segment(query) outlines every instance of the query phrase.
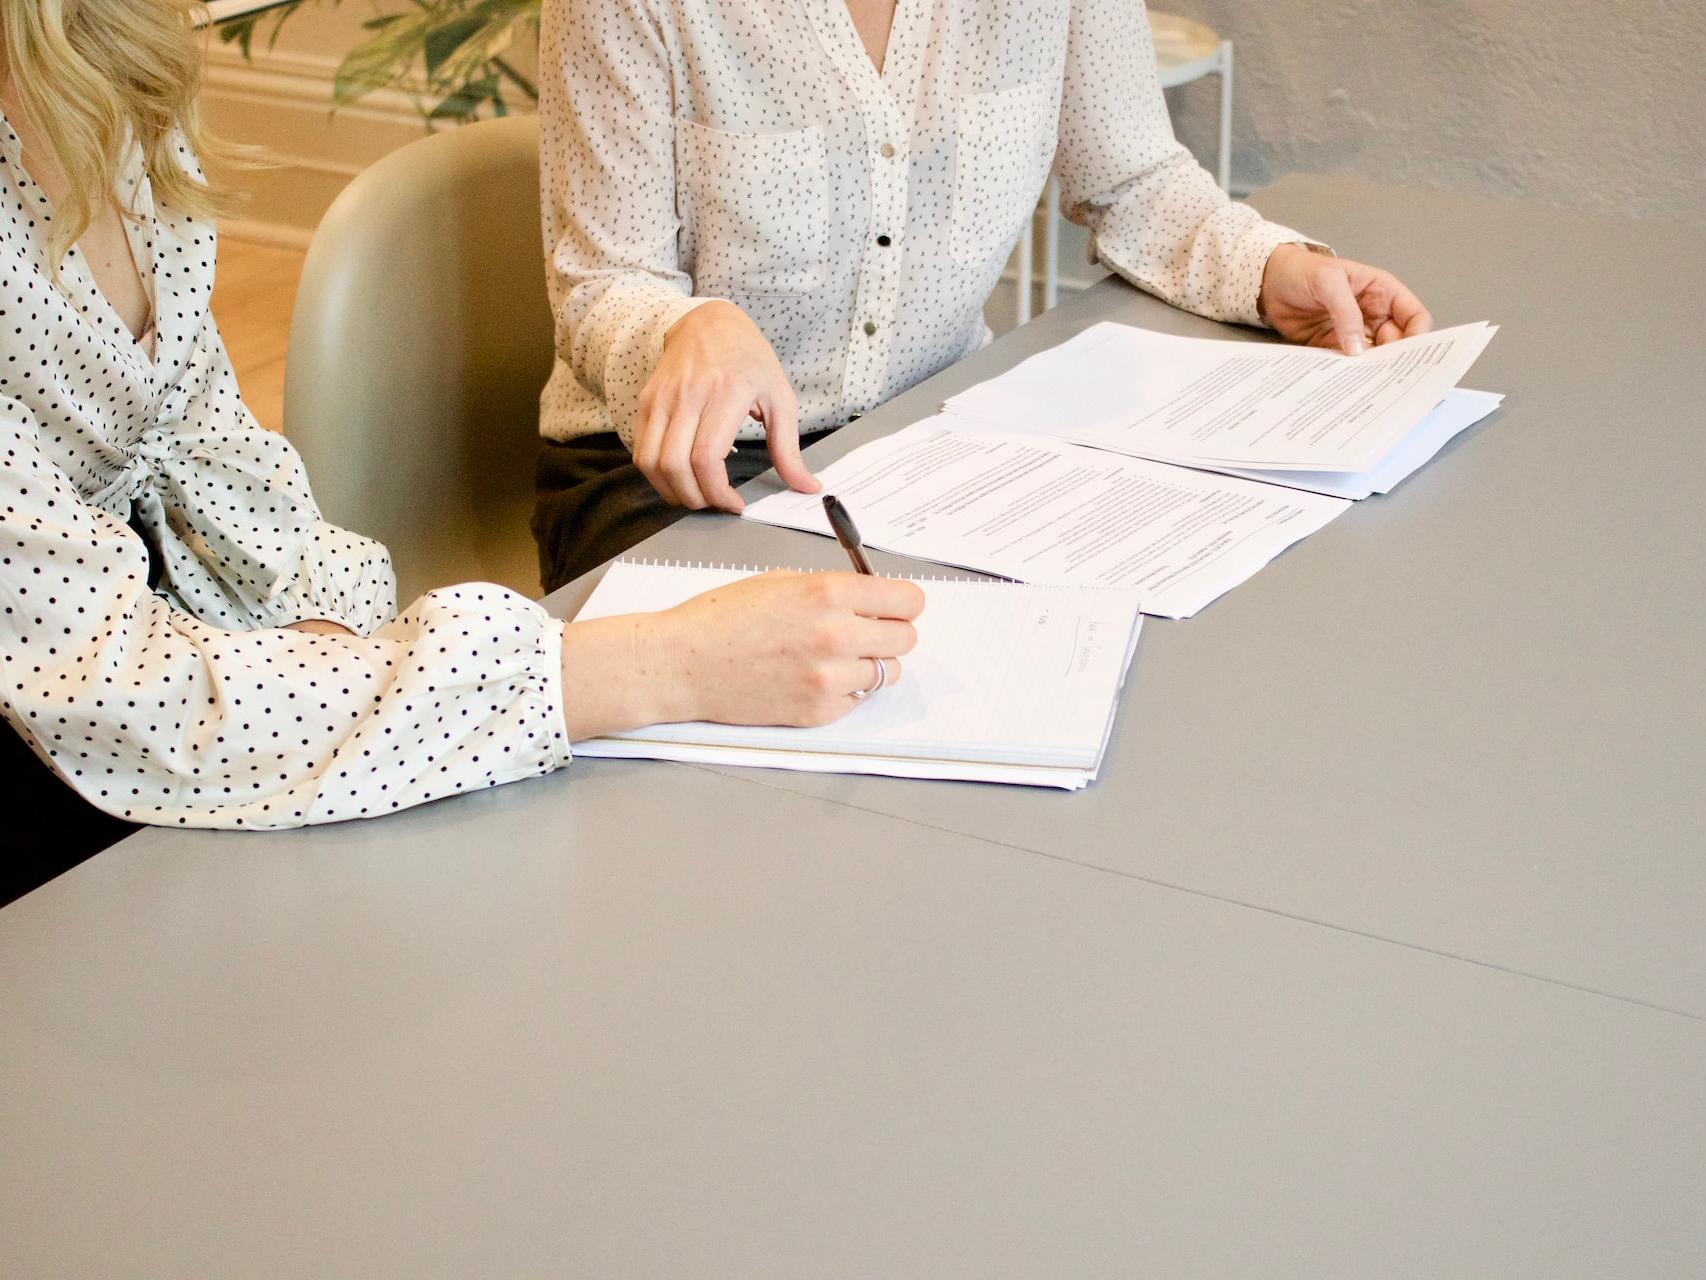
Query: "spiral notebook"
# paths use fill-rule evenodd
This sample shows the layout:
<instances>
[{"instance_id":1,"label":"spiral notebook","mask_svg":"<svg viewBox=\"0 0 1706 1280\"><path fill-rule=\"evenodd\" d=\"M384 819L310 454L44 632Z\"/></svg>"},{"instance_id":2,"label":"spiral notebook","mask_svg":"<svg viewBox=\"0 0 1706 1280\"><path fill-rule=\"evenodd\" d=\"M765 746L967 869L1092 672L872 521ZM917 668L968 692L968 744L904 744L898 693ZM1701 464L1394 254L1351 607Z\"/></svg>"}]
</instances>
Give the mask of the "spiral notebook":
<instances>
[{"instance_id":1,"label":"spiral notebook","mask_svg":"<svg viewBox=\"0 0 1706 1280\"><path fill-rule=\"evenodd\" d=\"M920 582L927 596L916 649L902 659L904 676L829 725L807 728L733 726L698 722L662 725L581 741L573 749L581 756L643 758L812 771L997 782L1079 789L1097 777L1140 628L1137 592L1126 589L940 579ZM620 560L611 567L577 617L582 619L662 609L760 570L739 567Z\"/></svg>"}]
</instances>

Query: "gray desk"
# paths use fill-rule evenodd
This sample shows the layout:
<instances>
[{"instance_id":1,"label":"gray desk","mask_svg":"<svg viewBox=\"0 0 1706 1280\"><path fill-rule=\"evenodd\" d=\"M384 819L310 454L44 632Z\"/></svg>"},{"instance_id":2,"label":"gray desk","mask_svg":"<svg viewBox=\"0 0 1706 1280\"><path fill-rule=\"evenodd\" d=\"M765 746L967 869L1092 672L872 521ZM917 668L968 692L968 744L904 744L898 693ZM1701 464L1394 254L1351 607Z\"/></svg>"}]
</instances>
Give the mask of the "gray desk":
<instances>
[{"instance_id":1,"label":"gray desk","mask_svg":"<svg viewBox=\"0 0 1706 1280\"><path fill-rule=\"evenodd\" d=\"M736 770L752 783L810 794L1132 876L1706 1017L1706 430L1706 366L1690 281L1706 281L1706 235L1548 212L1521 205L1315 179L1288 179L1255 201L1267 214L1398 270L1424 293L1441 324L1491 318L1503 327L1467 382L1509 395L1504 407L1391 496L1368 500L1192 620L1147 626L1101 784L1080 795ZM1120 319L1178 333L1228 333L1110 280L817 446L814 463L928 414L948 395L1101 319ZM646 548L658 555L846 567L835 544L703 515L666 532ZM571 615L588 587L574 583L551 602Z\"/></svg>"},{"instance_id":2,"label":"gray desk","mask_svg":"<svg viewBox=\"0 0 1706 1280\"><path fill-rule=\"evenodd\" d=\"M1105 779L1083 796L610 762L373 822L263 837L148 831L0 912L0 1270L6 1276L1672 1276L1706 1271L1706 911L1701 838L1701 573L1690 478L1706 459L1688 416L1706 389L1683 299L1660 286L1699 275L1700 245L1645 228L1325 182L1286 182L1261 202L1273 213L1406 270L1448 319L1487 315L1507 324L1473 381L1511 393L1507 409L1390 499L1365 504L1196 619L1147 630ZM819 458L925 410L945 393L1103 315L1207 331L1114 285L1064 307L826 445ZM646 550L833 565L833 546L804 536L699 517ZM1598 342L1574 333L1564 272L1604 299ZM1639 445L1665 467L1618 467Z\"/></svg>"}]
</instances>

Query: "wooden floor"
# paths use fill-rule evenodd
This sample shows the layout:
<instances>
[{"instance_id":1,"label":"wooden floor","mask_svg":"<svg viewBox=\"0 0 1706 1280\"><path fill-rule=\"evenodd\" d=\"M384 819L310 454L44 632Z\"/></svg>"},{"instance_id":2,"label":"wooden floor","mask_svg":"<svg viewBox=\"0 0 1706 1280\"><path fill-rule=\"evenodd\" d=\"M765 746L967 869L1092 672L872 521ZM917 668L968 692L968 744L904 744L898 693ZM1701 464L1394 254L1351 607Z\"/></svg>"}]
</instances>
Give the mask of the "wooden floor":
<instances>
[{"instance_id":1,"label":"wooden floor","mask_svg":"<svg viewBox=\"0 0 1706 1280\"><path fill-rule=\"evenodd\" d=\"M212 311L232 360L245 402L264 427L279 432L283 426L283 393L285 362L292 308L305 254L301 251L226 238L220 239Z\"/></svg>"}]
</instances>

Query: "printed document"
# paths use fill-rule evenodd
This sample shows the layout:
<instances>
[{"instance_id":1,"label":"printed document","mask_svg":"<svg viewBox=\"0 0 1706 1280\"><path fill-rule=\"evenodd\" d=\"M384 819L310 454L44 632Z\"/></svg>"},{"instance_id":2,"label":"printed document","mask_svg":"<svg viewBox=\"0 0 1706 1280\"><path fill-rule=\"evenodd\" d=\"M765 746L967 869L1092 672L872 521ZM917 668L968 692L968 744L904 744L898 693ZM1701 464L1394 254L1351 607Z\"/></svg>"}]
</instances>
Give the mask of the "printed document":
<instances>
[{"instance_id":1,"label":"printed document","mask_svg":"<svg viewBox=\"0 0 1706 1280\"><path fill-rule=\"evenodd\" d=\"M1371 471L1360 473L1249 470L1223 466L1207 468L1221 473L1354 500L1389 492L1432 459L1450 440L1497 409L1502 403L1503 395L1459 388L1452 391Z\"/></svg>"},{"instance_id":2,"label":"printed document","mask_svg":"<svg viewBox=\"0 0 1706 1280\"><path fill-rule=\"evenodd\" d=\"M1105 321L946 401L945 411L998 430L1040 434L1138 457L1202 467L1236 467L1249 470L1363 473L1373 470L1453 389L1497 331L1486 323L1463 325L1378 346L1355 358L1328 351L1282 344L1184 338Z\"/></svg>"},{"instance_id":3,"label":"printed document","mask_svg":"<svg viewBox=\"0 0 1706 1280\"><path fill-rule=\"evenodd\" d=\"M971 431L945 414L862 446L818 473L826 489L848 505L868 546L1028 582L1135 588L1145 614L1186 618L1252 575L1290 545L1321 528L1352 505L1346 500L1081 447L1043 436ZM747 505L746 519L829 535L819 496L783 492Z\"/></svg>"}]
</instances>

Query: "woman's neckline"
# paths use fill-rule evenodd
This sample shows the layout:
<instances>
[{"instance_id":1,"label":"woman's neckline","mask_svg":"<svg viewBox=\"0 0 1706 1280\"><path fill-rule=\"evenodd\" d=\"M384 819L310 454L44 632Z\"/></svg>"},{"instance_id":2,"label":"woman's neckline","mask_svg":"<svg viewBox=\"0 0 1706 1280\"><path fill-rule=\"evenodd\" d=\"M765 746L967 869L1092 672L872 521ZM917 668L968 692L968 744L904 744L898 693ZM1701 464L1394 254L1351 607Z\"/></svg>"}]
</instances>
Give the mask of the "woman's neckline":
<instances>
[{"instance_id":1,"label":"woman's neckline","mask_svg":"<svg viewBox=\"0 0 1706 1280\"><path fill-rule=\"evenodd\" d=\"M78 242L70 246L61 265L83 278L93 299L109 318L115 333L106 336L110 338L122 335L131 351L142 357L150 368L154 366L158 343L156 302L151 284L152 262L147 271L139 258L127 215L117 205L117 195L109 192L109 200L120 222L119 232L123 239L130 267L141 290L146 308L139 329L134 329L125 320L97 277L90 259ZM6 101L11 95L11 82L0 78L0 128L5 144L6 160L18 176L34 188L34 195L50 218L56 210L44 187L24 162L25 138L15 124L24 117ZM84 323L90 323L89 316L83 314Z\"/></svg>"}]
</instances>

